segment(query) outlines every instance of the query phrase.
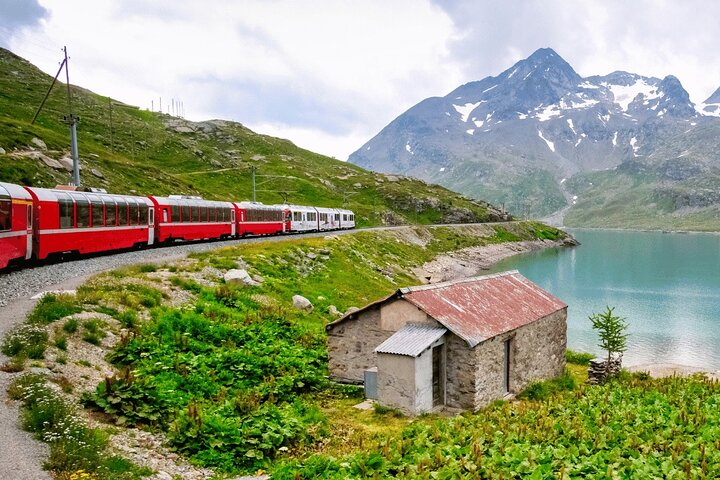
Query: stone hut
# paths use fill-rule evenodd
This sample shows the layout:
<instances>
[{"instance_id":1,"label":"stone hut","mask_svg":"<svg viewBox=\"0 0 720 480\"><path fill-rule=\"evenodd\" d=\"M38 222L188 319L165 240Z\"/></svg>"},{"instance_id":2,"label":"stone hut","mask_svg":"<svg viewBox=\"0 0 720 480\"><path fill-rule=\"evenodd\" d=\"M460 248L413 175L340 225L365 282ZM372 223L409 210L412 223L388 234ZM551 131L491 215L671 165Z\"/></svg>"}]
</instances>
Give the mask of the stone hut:
<instances>
[{"instance_id":1,"label":"stone hut","mask_svg":"<svg viewBox=\"0 0 720 480\"><path fill-rule=\"evenodd\" d=\"M525 278L517 270L502 273L422 286L403 288L389 296L341 318L327 326L330 376L337 381L365 384L367 396L412 415L444 407L477 410L496 400L521 391L531 382L560 376L565 366L567 305Z\"/></svg>"}]
</instances>

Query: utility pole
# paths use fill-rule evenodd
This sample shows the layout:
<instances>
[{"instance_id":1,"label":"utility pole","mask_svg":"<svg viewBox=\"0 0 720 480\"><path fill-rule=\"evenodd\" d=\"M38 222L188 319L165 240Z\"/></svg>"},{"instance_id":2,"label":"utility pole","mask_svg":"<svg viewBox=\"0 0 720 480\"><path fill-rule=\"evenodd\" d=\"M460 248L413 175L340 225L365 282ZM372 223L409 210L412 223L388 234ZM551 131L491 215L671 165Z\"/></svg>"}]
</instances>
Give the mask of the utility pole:
<instances>
[{"instance_id":1,"label":"utility pole","mask_svg":"<svg viewBox=\"0 0 720 480\"><path fill-rule=\"evenodd\" d=\"M252 202L255 203L256 201L256 166L252 164L251 168L252 176Z\"/></svg>"},{"instance_id":2,"label":"utility pole","mask_svg":"<svg viewBox=\"0 0 720 480\"><path fill-rule=\"evenodd\" d=\"M68 114L65 118L65 123L67 123L70 129L71 145L71 153L73 160L73 182L76 187L80 187L79 158L77 140L77 131L76 126L79 119L72 112L71 92L69 78L69 73L67 51L66 45L63 49L65 58L66 81L68 100Z\"/></svg>"},{"instance_id":3,"label":"utility pole","mask_svg":"<svg viewBox=\"0 0 720 480\"><path fill-rule=\"evenodd\" d=\"M72 112L71 90L70 88L68 64L67 47L63 47L64 57L54 79L33 118L30 124L34 124L61 72L64 66L66 73L67 96L68 102L68 115L64 116L64 122L69 126L71 145L71 155L73 159L73 183L75 187L80 187L79 162L79 158L77 140L77 133L76 126L79 119Z\"/></svg>"},{"instance_id":4,"label":"utility pole","mask_svg":"<svg viewBox=\"0 0 720 480\"><path fill-rule=\"evenodd\" d=\"M114 152L114 138L113 119L113 115L112 100L109 96L108 98L109 106L109 113L110 133L111 147L111 151Z\"/></svg>"}]
</instances>

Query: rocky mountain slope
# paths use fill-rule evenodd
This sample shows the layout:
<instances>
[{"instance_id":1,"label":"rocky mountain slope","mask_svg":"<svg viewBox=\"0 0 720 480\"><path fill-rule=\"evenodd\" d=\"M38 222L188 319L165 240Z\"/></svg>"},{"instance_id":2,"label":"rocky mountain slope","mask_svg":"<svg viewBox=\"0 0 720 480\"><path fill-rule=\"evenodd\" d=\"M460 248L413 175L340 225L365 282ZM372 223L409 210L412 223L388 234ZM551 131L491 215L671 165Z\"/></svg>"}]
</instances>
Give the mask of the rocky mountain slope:
<instances>
[{"instance_id":1,"label":"rocky mountain slope","mask_svg":"<svg viewBox=\"0 0 720 480\"><path fill-rule=\"evenodd\" d=\"M566 225L707 229L720 229L720 89L701 104L694 104L676 77L655 78L619 71L602 76L582 77L552 49L544 48L498 75L460 86L446 96L425 99L394 120L350 157L350 162L376 171L401 173L436 182L466 194L486 198L522 215L542 216L567 208Z\"/></svg>"},{"instance_id":2,"label":"rocky mountain slope","mask_svg":"<svg viewBox=\"0 0 720 480\"><path fill-rule=\"evenodd\" d=\"M504 218L500 211L484 202L472 200L445 188L402 176L379 174L296 147L289 141L255 133L238 123L221 120L197 122L145 110L72 86L74 114L79 115L78 135L83 184L117 193L200 195L210 199L248 200L252 198L252 167L257 173L257 200L266 203L296 203L350 208L356 211L360 225L415 223L448 223L496 220ZM62 118L68 111L65 85L56 85L35 124L29 123L53 79L25 60L0 48L0 181L39 186L50 186L70 182L69 135Z\"/></svg>"}]
</instances>

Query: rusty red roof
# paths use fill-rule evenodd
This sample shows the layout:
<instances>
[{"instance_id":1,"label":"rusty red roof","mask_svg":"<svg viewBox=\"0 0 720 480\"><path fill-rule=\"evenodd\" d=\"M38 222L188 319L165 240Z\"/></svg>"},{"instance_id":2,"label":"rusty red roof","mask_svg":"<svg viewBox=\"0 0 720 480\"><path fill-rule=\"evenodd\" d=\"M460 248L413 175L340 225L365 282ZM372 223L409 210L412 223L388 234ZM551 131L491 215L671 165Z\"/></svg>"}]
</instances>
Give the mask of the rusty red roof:
<instances>
[{"instance_id":1,"label":"rusty red roof","mask_svg":"<svg viewBox=\"0 0 720 480\"><path fill-rule=\"evenodd\" d=\"M471 348L489 338L511 331L565 308L567 305L521 275L518 270L502 273L422 286L403 288L398 291L401 297L415 305L468 343Z\"/></svg>"}]
</instances>

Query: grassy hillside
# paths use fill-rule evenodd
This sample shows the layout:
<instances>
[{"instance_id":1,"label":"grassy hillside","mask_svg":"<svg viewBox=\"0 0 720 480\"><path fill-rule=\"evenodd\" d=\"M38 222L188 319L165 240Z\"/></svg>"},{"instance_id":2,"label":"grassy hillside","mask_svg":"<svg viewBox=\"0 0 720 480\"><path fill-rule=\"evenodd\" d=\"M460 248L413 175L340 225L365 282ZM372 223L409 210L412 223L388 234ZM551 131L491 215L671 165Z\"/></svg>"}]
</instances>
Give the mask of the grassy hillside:
<instances>
[{"instance_id":1,"label":"grassy hillside","mask_svg":"<svg viewBox=\"0 0 720 480\"><path fill-rule=\"evenodd\" d=\"M357 212L360 225L498 220L500 216L498 211L484 202L472 200L443 188L416 180L379 174L296 147L289 141L255 133L238 123L218 120L196 123L167 115L139 109L72 85L73 112L81 118L78 128L79 148L82 167L81 180L85 186L104 188L111 192L136 192L140 194L192 194L211 199L249 200L252 196L251 167L257 168L257 200L266 203L295 203L350 208ZM62 119L67 112L66 86L58 82L34 125L29 124L52 79L24 60L4 49L0 49L0 149L0 180L28 185L47 186L71 182L70 171L48 167L41 156L56 160L69 155L69 133ZM35 137L47 145L46 150L32 143Z\"/></svg>"},{"instance_id":2,"label":"grassy hillside","mask_svg":"<svg viewBox=\"0 0 720 480\"><path fill-rule=\"evenodd\" d=\"M412 270L442 253L466 247L515 241L566 237L563 232L532 222L513 222L501 226L415 227L324 238L289 238L274 242L254 243L197 254L171 265L141 265L101 274L79 288L76 295L45 296L27 320L2 341L2 352L13 358L5 368L19 370L32 365L46 367L53 382L96 411L95 417L117 425L107 431L122 436L122 427L133 426L163 432L171 448L197 463L226 472L252 471L273 466L276 459L291 455L299 458L310 452L338 452L370 445L371 431L390 436L393 425L400 428L408 423L350 408L361 401L358 389L334 385L328 381L325 325L351 306L360 307L418 281ZM110 473L102 447L95 448L91 457L64 456L95 434L81 428L68 435L55 411L69 409L38 399L34 385L45 380L29 378L16 396L25 400L28 412L22 417L39 421L23 423L44 438L63 438L50 444L53 469L68 473L81 467L98 475L94 478L137 478ZM241 266L262 282L245 288L222 281L225 271ZM315 306L310 312L292 307L292 296L305 295Z\"/></svg>"}]
</instances>

